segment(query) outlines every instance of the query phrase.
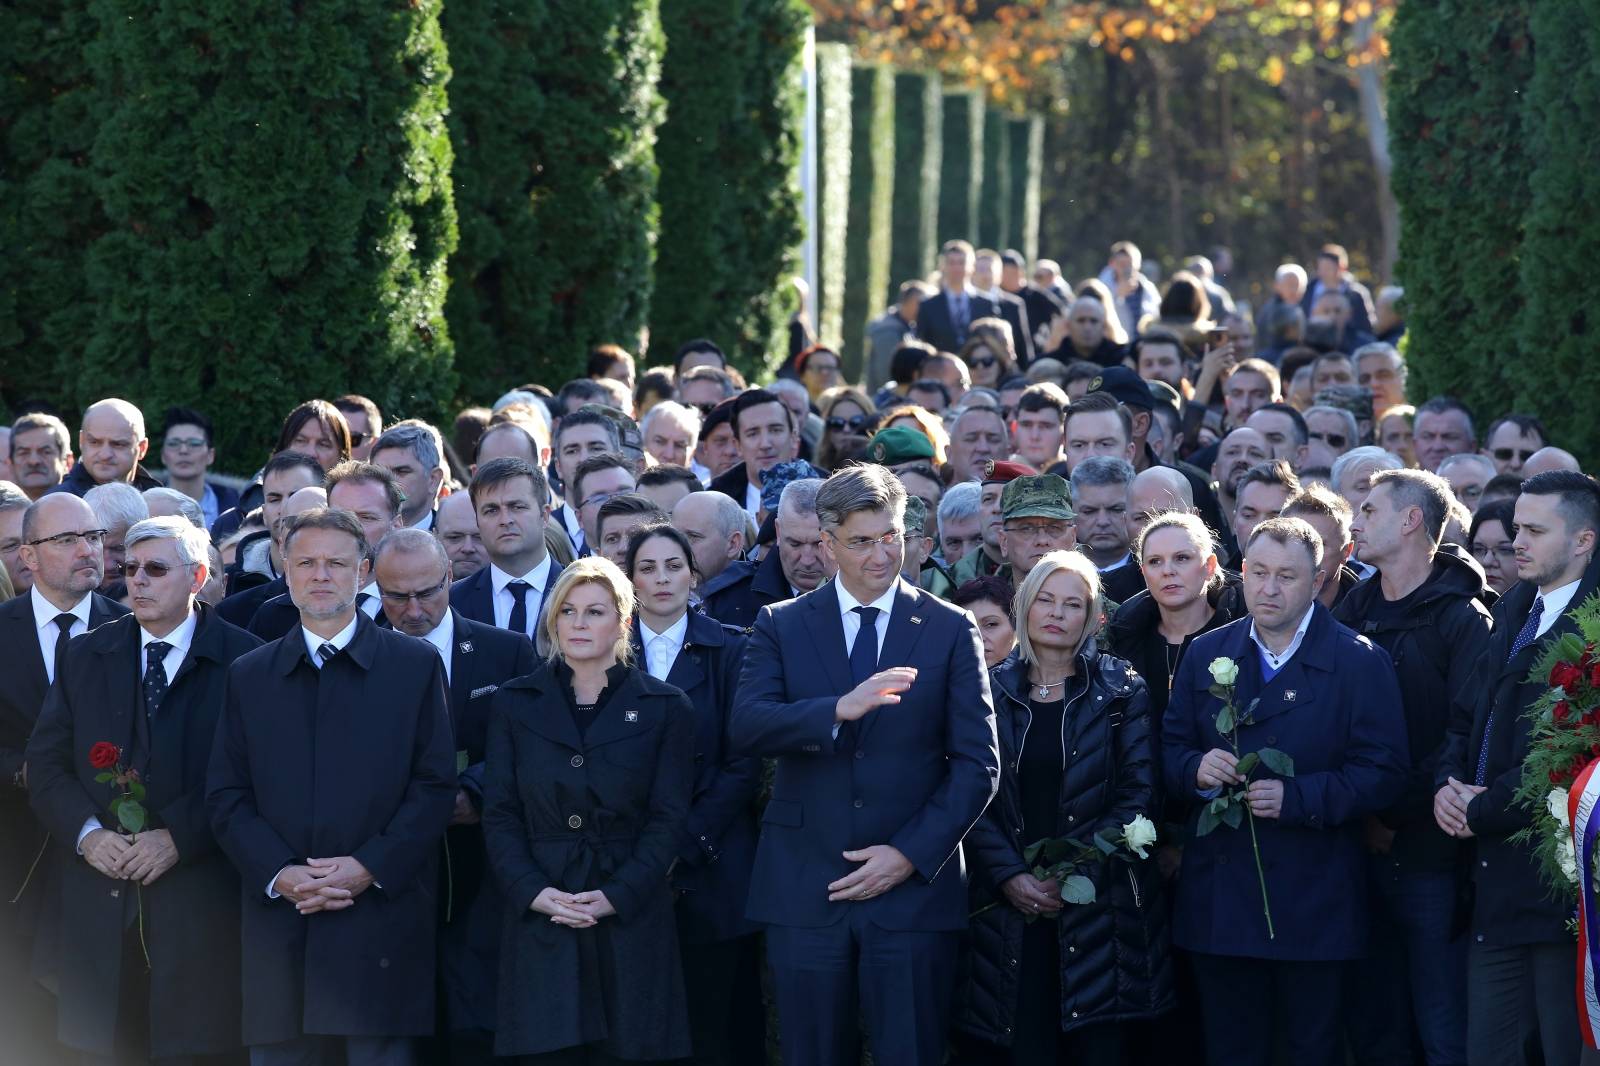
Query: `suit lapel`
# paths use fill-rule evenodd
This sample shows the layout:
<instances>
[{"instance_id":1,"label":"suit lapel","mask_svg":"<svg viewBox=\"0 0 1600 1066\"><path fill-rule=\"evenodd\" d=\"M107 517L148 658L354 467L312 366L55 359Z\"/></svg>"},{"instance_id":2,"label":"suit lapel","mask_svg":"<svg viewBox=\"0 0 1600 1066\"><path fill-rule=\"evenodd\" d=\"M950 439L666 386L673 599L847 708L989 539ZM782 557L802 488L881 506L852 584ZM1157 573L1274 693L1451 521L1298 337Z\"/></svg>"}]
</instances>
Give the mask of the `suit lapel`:
<instances>
[{"instance_id":1,"label":"suit lapel","mask_svg":"<svg viewBox=\"0 0 1600 1066\"><path fill-rule=\"evenodd\" d=\"M452 608L453 622L453 638L450 650L451 660L449 684L450 692L449 702L452 725L458 737L461 730L461 719L474 687L474 668L477 662L477 649L470 630L470 623Z\"/></svg>"},{"instance_id":2,"label":"suit lapel","mask_svg":"<svg viewBox=\"0 0 1600 1066\"><path fill-rule=\"evenodd\" d=\"M31 594L17 597L13 602L21 607L12 611L8 620L11 646L17 649L21 675L19 679L25 687L19 694L19 705L37 708L42 703L49 683L31 604Z\"/></svg>"},{"instance_id":3,"label":"suit lapel","mask_svg":"<svg viewBox=\"0 0 1600 1066\"><path fill-rule=\"evenodd\" d=\"M806 628L810 634L818 653L819 661L827 675L831 688L840 695L848 693L853 687L844 636L836 583L829 582L807 597L810 614Z\"/></svg>"},{"instance_id":4,"label":"suit lapel","mask_svg":"<svg viewBox=\"0 0 1600 1066\"><path fill-rule=\"evenodd\" d=\"M926 625L927 607L926 595L901 580L898 584L895 599L878 661L879 669L911 664L915 648ZM864 744L874 724L885 709L881 707L869 712L860 723L858 745Z\"/></svg>"},{"instance_id":5,"label":"suit lapel","mask_svg":"<svg viewBox=\"0 0 1600 1066\"><path fill-rule=\"evenodd\" d=\"M589 725L583 737L584 747L591 749L627 737L641 728L635 703L641 688L638 671L630 670L625 675L626 679L606 701L604 706Z\"/></svg>"}]
</instances>

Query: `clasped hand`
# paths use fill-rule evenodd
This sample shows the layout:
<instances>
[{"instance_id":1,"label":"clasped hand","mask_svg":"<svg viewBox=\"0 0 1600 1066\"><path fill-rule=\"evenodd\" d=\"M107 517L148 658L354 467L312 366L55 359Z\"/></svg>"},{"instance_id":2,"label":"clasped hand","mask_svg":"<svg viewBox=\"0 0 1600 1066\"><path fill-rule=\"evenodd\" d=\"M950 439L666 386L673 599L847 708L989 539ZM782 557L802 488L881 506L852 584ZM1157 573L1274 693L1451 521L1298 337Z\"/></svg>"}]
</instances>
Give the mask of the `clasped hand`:
<instances>
[{"instance_id":1,"label":"clasped hand","mask_svg":"<svg viewBox=\"0 0 1600 1066\"><path fill-rule=\"evenodd\" d=\"M838 700L836 707L836 721L843 722L859 720L870 711L882 705L900 703L900 694L909 688L917 676L916 667L895 667L875 673Z\"/></svg>"},{"instance_id":2,"label":"clasped hand","mask_svg":"<svg viewBox=\"0 0 1600 1066\"><path fill-rule=\"evenodd\" d=\"M279 874L274 887L280 895L293 901L298 913L305 916L324 911L337 911L350 907L363 892L375 882L372 875L359 861L348 855L327 859L308 858L306 864L289 866Z\"/></svg>"},{"instance_id":3,"label":"clasped hand","mask_svg":"<svg viewBox=\"0 0 1600 1066\"><path fill-rule=\"evenodd\" d=\"M847 861L862 863L857 869L828 886L830 901L861 901L881 895L907 879L914 869L911 862L897 849L890 845L877 845L859 850L842 852Z\"/></svg>"},{"instance_id":4,"label":"clasped hand","mask_svg":"<svg viewBox=\"0 0 1600 1066\"><path fill-rule=\"evenodd\" d=\"M150 886L177 863L178 854L169 831L164 829L148 830L131 839L115 832L101 828L90 832L84 839L81 849L84 858L96 871L109 878L135 881Z\"/></svg>"},{"instance_id":5,"label":"clasped hand","mask_svg":"<svg viewBox=\"0 0 1600 1066\"><path fill-rule=\"evenodd\" d=\"M574 893L568 893L551 886L542 890L530 904L530 909L548 916L553 923L573 928L587 928L595 926L599 919L615 915L615 910L602 891L596 890Z\"/></svg>"},{"instance_id":6,"label":"clasped hand","mask_svg":"<svg viewBox=\"0 0 1600 1066\"><path fill-rule=\"evenodd\" d=\"M1437 791L1434 802L1434 812L1437 823L1444 832L1459 839L1471 838L1474 834L1468 824L1468 806L1476 796L1486 791L1486 786L1467 784L1449 776L1446 784Z\"/></svg>"},{"instance_id":7,"label":"clasped hand","mask_svg":"<svg viewBox=\"0 0 1600 1066\"><path fill-rule=\"evenodd\" d=\"M1244 783L1247 779L1237 772L1238 760L1232 753L1222 749L1212 749L1203 756L1196 772L1196 784L1199 789L1206 791ZM1244 797L1251 814L1257 818L1276 819L1281 815L1284 790L1283 781L1275 779L1258 779L1249 782Z\"/></svg>"}]
</instances>

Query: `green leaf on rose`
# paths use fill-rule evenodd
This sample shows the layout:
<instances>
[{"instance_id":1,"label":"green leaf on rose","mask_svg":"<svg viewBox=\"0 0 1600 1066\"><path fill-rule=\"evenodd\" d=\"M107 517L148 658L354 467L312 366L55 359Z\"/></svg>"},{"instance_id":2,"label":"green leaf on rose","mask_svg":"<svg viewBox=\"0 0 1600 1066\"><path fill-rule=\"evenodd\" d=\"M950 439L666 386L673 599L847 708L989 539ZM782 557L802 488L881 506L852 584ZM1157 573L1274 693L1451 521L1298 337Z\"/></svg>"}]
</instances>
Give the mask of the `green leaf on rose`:
<instances>
[{"instance_id":1,"label":"green leaf on rose","mask_svg":"<svg viewBox=\"0 0 1600 1066\"><path fill-rule=\"evenodd\" d=\"M1215 720L1216 729L1221 734L1227 734L1233 730L1235 722L1234 710L1231 704L1225 701L1217 713Z\"/></svg>"},{"instance_id":2,"label":"green leaf on rose","mask_svg":"<svg viewBox=\"0 0 1600 1066\"><path fill-rule=\"evenodd\" d=\"M1225 702L1229 699L1230 693L1228 688L1214 683L1208 689L1210 695Z\"/></svg>"},{"instance_id":3,"label":"green leaf on rose","mask_svg":"<svg viewBox=\"0 0 1600 1066\"><path fill-rule=\"evenodd\" d=\"M1105 831L1102 831L1093 837L1093 841L1098 850L1105 855L1109 856L1115 854L1118 846L1116 842L1108 839L1103 835Z\"/></svg>"},{"instance_id":4,"label":"green leaf on rose","mask_svg":"<svg viewBox=\"0 0 1600 1066\"><path fill-rule=\"evenodd\" d=\"M145 786L140 782L136 780L129 783L129 791L132 798L139 803L143 803L147 795Z\"/></svg>"},{"instance_id":5,"label":"green leaf on rose","mask_svg":"<svg viewBox=\"0 0 1600 1066\"><path fill-rule=\"evenodd\" d=\"M1277 749L1269 748L1262 748L1259 753L1262 763L1274 773L1282 777L1295 777L1294 761L1290 755Z\"/></svg>"},{"instance_id":6,"label":"green leaf on rose","mask_svg":"<svg viewBox=\"0 0 1600 1066\"><path fill-rule=\"evenodd\" d=\"M1094 884L1088 877L1081 875L1072 875L1065 878L1061 883L1061 897L1065 902L1073 904L1086 904L1095 902L1096 894Z\"/></svg>"},{"instance_id":7,"label":"green leaf on rose","mask_svg":"<svg viewBox=\"0 0 1600 1066\"><path fill-rule=\"evenodd\" d=\"M1249 752L1244 755L1238 760L1236 771L1239 775L1247 777L1251 773L1261 760L1257 752Z\"/></svg>"},{"instance_id":8,"label":"green leaf on rose","mask_svg":"<svg viewBox=\"0 0 1600 1066\"><path fill-rule=\"evenodd\" d=\"M1221 819L1228 827L1236 829L1242 824L1245 810L1241 804L1231 804L1222 812Z\"/></svg>"},{"instance_id":9,"label":"green leaf on rose","mask_svg":"<svg viewBox=\"0 0 1600 1066\"><path fill-rule=\"evenodd\" d=\"M1201 808L1195 832L1195 837L1206 836L1220 824L1220 818L1211 803Z\"/></svg>"},{"instance_id":10,"label":"green leaf on rose","mask_svg":"<svg viewBox=\"0 0 1600 1066\"><path fill-rule=\"evenodd\" d=\"M114 776L111 772L107 771L98 774L93 778L97 783L110 784Z\"/></svg>"},{"instance_id":11,"label":"green leaf on rose","mask_svg":"<svg viewBox=\"0 0 1600 1066\"><path fill-rule=\"evenodd\" d=\"M1040 840L1026 846L1023 851L1023 856L1025 864L1030 866L1034 866L1044 846L1045 840Z\"/></svg>"},{"instance_id":12,"label":"green leaf on rose","mask_svg":"<svg viewBox=\"0 0 1600 1066\"><path fill-rule=\"evenodd\" d=\"M135 803L122 803L117 806L115 813L119 824L130 833L138 833L144 830L146 823L146 813L142 806Z\"/></svg>"}]
</instances>

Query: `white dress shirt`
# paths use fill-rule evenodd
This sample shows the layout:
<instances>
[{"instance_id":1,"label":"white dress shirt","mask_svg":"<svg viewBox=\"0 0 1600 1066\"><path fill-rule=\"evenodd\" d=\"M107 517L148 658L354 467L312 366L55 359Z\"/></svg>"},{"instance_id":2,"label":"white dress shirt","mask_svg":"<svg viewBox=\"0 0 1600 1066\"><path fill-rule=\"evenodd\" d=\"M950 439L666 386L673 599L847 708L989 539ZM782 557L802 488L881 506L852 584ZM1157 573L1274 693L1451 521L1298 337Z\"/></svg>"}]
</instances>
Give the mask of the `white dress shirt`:
<instances>
[{"instance_id":1,"label":"white dress shirt","mask_svg":"<svg viewBox=\"0 0 1600 1066\"><path fill-rule=\"evenodd\" d=\"M1569 605L1577 592L1582 580L1576 580L1554 590L1548 594L1540 594L1538 598L1543 600L1543 612L1535 636L1536 638L1541 637L1552 627Z\"/></svg>"},{"instance_id":2,"label":"white dress shirt","mask_svg":"<svg viewBox=\"0 0 1600 1066\"><path fill-rule=\"evenodd\" d=\"M430 508L422 517L419 521L410 527L416 529L424 531L432 531L434 522L434 511Z\"/></svg>"},{"instance_id":3,"label":"white dress shirt","mask_svg":"<svg viewBox=\"0 0 1600 1066\"><path fill-rule=\"evenodd\" d=\"M855 598L845 587L842 581L835 581L841 612L841 617L846 645L846 657L849 658L861 629L862 617L853 610L861 605L877 608L879 612L875 620L875 630L880 661L898 585L893 585L875 601L865 605ZM833 736L837 739L840 723L835 722L832 728Z\"/></svg>"},{"instance_id":4,"label":"white dress shirt","mask_svg":"<svg viewBox=\"0 0 1600 1066\"><path fill-rule=\"evenodd\" d=\"M1253 619L1249 631L1250 638L1256 644L1264 658L1274 672L1281 670L1298 650L1302 643L1317 605L1313 602L1300 621L1290 643L1282 653L1275 653L1268 648L1259 635Z\"/></svg>"},{"instance_id":5,"label":"white dress shirt","mask_svg":"<svg viewBox=\"0 0 1600 1066\"><path fill-rule=\"evenodd\" d=\"M537 631L539 617L549 582L552 566L552 560L548 553L542 561L530 571L519 576L509 574L494 564L489 564L493 593L494 623L497 628L508 629L516 597L507 587L512 581L522 580L532 587L525 595L528 629L522 634L532 638Z\"/></svg>"},{"instance_id":6,"label":"white dress shirt","mask_svg":"<svg viewBox=\"0 0 1600 1066\"><path fill-rule=\"evenodd\" d=\"M1107 566L1098 569L1099 574L1107 574L1131 564L1131 553L1126 553L1123 557L1117 561Z\"/></svg>"},{"instance_id":7,"label":"white dress shirt","mask_svg":"<svg viewBox=\"0 0 1600 1066\"><path fill-rule=\"evenodd\" d=\"M323 664L317 650L325 643L332 643L337 651L342 651L351 642L357 629L359 619L353 617L347 626L331 638L322 638L302 625L301 630L312 664L320 670Z\"/></svg>"},{"instance_id":8,"label":"white dress shirt","mask_svg":"<svg viewBox=\"0 0 1600 1066\"><path fill-rule=\"evenodd\" d=\"M754 476L750 476L747 469L747 475L748 479L744 505L747 512L754 517L761 511L761 493L759 484Z\"/></svg>"},{"instance_id":9,"label":"white dress shirt","mask_svg":"<svg viewBox=\"0 0 1600 1066\"><path fill-rule=\"evenodd\" d=\"M374 580L358 591L358 609L370 619L375 620L381 607L381 593L378 583ZM360 602L360 597L364 595L370 597L364 602Z\"/></svg>"},{"instance_id":10,"label":"white dress shirt","mask_svg":"<svg viewBox=\"0 0 1600 1066\"><path fill-rule=\"evenodd\" d=\"M63 613L73 614L77 620L69 629L69 638L82 635L88 631L93 593L86 593L78 603L66 612L61 611L43 597L37 586L33 586L30 593L47 680L54 682L56 647L61 633L55 623L56 617Z\"/></svg>"},{"instance_id":11,"label":"white dress shirt","mask_svg":"<svg viewBox=\"0 0 1600 1066\"><path fill-rule=\"evenodd\" d=\"M691 457L689 467L699 480L703 487L709 487L713 475L710 469Z\"/></svg>"},{"instance_id":12,"label":"white dress shirt","mask_svg":"<svg viewBox=\"0 0 1600 1066\"><path fill-rule=\"evenodd\" d=\"M423 638L434 647L441 657L448 685L451 680L451 672L453 653L453 633L454 627L452 611L446 610L440 623Z\"/></svg>"},{"instance_id":13,"label":"white dress shirt","mask_svg":"<svg viewBox=\"0 0 1600 1066\"><path fill-rule=\"evenodd\" d=\"M663 633L658 633L641 619L640 624L641 642L644 648L648 673L658 680L665 681L686 639L687 625L687 611Z\"/></svg>"}]
</instances>

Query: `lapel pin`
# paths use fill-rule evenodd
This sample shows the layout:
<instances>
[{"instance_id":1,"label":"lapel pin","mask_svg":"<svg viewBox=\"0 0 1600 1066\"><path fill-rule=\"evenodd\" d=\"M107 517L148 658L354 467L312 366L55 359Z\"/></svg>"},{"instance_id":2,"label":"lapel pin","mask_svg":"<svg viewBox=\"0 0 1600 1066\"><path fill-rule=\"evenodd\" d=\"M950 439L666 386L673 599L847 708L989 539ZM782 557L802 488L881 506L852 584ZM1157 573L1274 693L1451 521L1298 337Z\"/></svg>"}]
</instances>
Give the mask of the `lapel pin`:
<instances>
[{"instance_id":1,"label":"lapel pin","mask_svg":"<svg viewBox=\"0 0 1600 1066\"><path fill-rule=\"evenodd\" d=\"M1285 690L1285 697L1286 701L1291 702L1295 701L1297 695L1296 690Z\"/></svg>"},{"instance_id":2,"label":"lapel pin","mask_svg":"<svg viewBox=\"0 0 1600 1066\"><path fill-rule=\"evenodd\" d=\"M473 650L472 642L468 641L466 641L459 643L458 650L463 654L470 654Z\"/></svg>"},{"instance_id":3,"label":"lapel pin","mask_svg":"<svg viewBox=\"0 0 1600 1066\"><path fill-rule=\"evenodd\" d=\"M627 710L625 713L625 720L630 723L638 722L638 712L635 710Z\"/></svg>"},{"instance_id":4,"label":"lapel pin","mask_svg":"<svg viewBox=\"0 0 1600 1066\"><path fill-rule=\"evenodd\" d=\"M919 625L922 624L923 620L920 616L912 615L909 620L913 624Z\"/></svg>"}]
</instances>

